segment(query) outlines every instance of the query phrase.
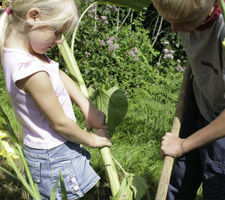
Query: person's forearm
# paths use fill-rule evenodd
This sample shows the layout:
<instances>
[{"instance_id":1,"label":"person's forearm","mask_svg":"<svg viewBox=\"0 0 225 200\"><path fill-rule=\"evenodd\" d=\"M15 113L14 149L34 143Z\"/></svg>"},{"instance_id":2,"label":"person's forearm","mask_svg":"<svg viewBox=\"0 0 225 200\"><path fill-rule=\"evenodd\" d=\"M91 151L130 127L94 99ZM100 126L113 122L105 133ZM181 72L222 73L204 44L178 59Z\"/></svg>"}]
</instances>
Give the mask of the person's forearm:
<instances>
[{"instance_id":1,"label":"person's forearm","mask_svg":"<svg viewBox=\"0 0 225 200\"><path fill-rule=\"evenodd\" d=\"M53 129L61 135L61 136L70 141L85 145L91 147L93 147L94 141L91 135L83 130L72 120L68 118L64 118L64 119L60 121L61 122L53 125Z\"/></svg>"},{"instance_id":2,"label":"person's forearm","mask_svg":"<svg viewBox=\"0 0 225 200\"><path fill-rule=\"evenodd\" d=\"M86 119L86 116L87 118L91 105L91 104L87 98L83 95L80 89L72 79L66 74L62 71L60 69L60 76L63 82L63 83L67 90L72 101L72 102L76 103L81 110Z\"/></svg>"},{"instance_id":3,"label":"person's forearm","mask_svg":"<svg viewBox=\"0 0 225 200\"><path fill-rule=\"evenodd\" d=\"M225 111L223 111L215 120L205 127L196 132L187 138L183 140L182 145L183 154L190 151L207 144L225 136Z\"/></svg>"}]
</instances>

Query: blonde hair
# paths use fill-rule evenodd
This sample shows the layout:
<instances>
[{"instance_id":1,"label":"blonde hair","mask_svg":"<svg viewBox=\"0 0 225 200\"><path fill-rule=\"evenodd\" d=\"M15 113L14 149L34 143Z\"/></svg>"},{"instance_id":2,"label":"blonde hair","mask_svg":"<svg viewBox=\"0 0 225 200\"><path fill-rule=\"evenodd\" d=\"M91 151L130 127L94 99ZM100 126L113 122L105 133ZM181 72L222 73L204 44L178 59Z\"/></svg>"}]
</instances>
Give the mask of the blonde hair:
<instances>
[{"instance_id":1,"label":"blonde hair","mask_svg":"<svg viewBox=\"0 0 225 200\"><path fill-rule=\"evenodd\" d=\"M18 27L18 31L24 31L27 24L26 21L26 15L31 8L38 8L40 11L40 16L41 20L35 23L42 25L47 25L53 27L57 30L62 28L66 32L70 32L74 30L79 18L79 12L75 0L6 0L8 7L12 13L11 15L7 14L4 10L0 17L0 59L2 60L3 49L5 40L7 36L7 31L9 28L8 24Z\"/></svg>"},{"instance_id":2,"label":"blonde hair","mask_svg":"<svg viewBox=\"0 0 225 200\"><path fill-rule=\"evenodd\" d=\"M210 9L211 7L215 2L215 0L152 0L154 6L158 12L162 17L167 18L173 20L182 19L186 19L190 17L195 13L202 10Z\"/></svg>"}]
</instances>

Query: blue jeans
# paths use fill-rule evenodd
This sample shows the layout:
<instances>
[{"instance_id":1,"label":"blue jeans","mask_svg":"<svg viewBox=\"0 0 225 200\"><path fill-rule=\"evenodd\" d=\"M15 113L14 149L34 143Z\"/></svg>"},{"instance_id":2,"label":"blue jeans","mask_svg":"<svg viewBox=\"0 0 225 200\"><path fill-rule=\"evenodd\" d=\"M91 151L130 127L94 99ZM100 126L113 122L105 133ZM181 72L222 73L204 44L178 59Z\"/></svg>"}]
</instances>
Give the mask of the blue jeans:
<instances>
[{"instance_id":1,"label":"blue jeans","mask_svg":"<svg viewBox=\"0 0 225 200\"><path fill-rule=\"evenodd\" d=\"M225 138L223 138L218 140L186 154L180 158L176 159L171 177L167 198L169 200L176 200L181 199L190 200L195 199L199 187L203 182L203 198L210 200L225 199ZM200 129L208 125L210 123L204 119L200 113L196 103L192 88L191 84L188 90L184 108L184 114L180 133L180 137L185 138Z\"/></svg>"},{"instance_id":2,"label":"blue jeans","mask_svg":"<svg viewBox=\"0 0 225 200\"><path fill-rule=\"evenodd\" d=\"M100 178L93 169L90 164L90 154L78 144L67 141L67 142L57 147L48 150L40 149L34 149L27 146L23 146L23 150L30 170L34 181L38 186L42 199L45 200L49 199L52 190L56 182L59 177L59 172L61 169L62 174L65 184L67 192L68 200L71 200L80 198L98 182ZM60 200L62 199L60 183L59 184L56 193L56 200Z\"/></svg>"}]
</instances>

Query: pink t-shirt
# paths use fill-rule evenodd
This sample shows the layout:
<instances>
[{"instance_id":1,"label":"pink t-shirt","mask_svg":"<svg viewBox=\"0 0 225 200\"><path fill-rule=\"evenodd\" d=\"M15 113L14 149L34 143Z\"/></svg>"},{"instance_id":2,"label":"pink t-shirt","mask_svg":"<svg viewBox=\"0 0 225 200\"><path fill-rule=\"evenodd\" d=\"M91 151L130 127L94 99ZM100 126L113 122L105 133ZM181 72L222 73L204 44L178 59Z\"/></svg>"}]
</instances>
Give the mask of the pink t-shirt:
<instances>
[{"instance_id":1,"label":"pink t-shirt","mask_svg":"<svg viewBox=\"0 0 225 200\"><path fill-rule=\"evenodd\" d=\"M53 61L46 57L50 63L44 63L39 60L35 57L28 53L22 50L16 49L12 49L4 48L3 61L3 69L6 83L6 87L11 99L16 116L22 127L23 143L28 146L33 148L42 149L50 149L60 145L66 141L65 139L52 129L46 118L42 113L32 98L29 94L19 89L16 85L16 81L20 80L33 74L37 72L43 71L47 72L51 81L56 95L67 117L68 117L76 122L76 119L73 110L71 100L67 91L63 84L59 74L59 64Z\"/></svg>"}]
</instances>

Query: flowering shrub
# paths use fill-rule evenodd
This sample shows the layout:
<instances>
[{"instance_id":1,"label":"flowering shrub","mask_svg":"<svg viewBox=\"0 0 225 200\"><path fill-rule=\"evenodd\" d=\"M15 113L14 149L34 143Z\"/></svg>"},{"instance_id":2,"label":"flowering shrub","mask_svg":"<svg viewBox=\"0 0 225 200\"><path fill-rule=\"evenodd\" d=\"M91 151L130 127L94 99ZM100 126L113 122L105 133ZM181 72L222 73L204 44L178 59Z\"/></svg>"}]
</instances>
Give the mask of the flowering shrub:
<instances>
[{"instance_id":1,"label":"flowering shrub","mask_svg":"<svg viewBox=\"0 0 225 200\"><path fill-rule=\"evenodd\" d=\"M184 72L185 66L182 66L182 63L180 59L175 59L176 53L176 51L172 49L170 42L167 40L163 42L163 45L164 47L158 61L156 65L162 68L162 70L168 69L169 68L164 66L175 67L178 73L179 72Z\"/></svg>"},{"instance_id":2,"label":"flowering shrub","mask_svg":"<svg viewBox=\"0 0 225 200\"><path fill-rule=\"evenodd\" d=\"M101 5L90 10L87 16L83 19L84 23L80 25L75 45L75 55L87 86L91 86L95 88L102 87L108 89L114 86L118 86L128 93L134 88L142 87L152 78L153 64L154 57L158 56L158 52L153 49L148 35L149 31L143 28L142 21L144 17L140 15L137 19L133 19L133 15L130 9L124 8L119 8L112 6Z\"/></svg>"}]
</instances>

